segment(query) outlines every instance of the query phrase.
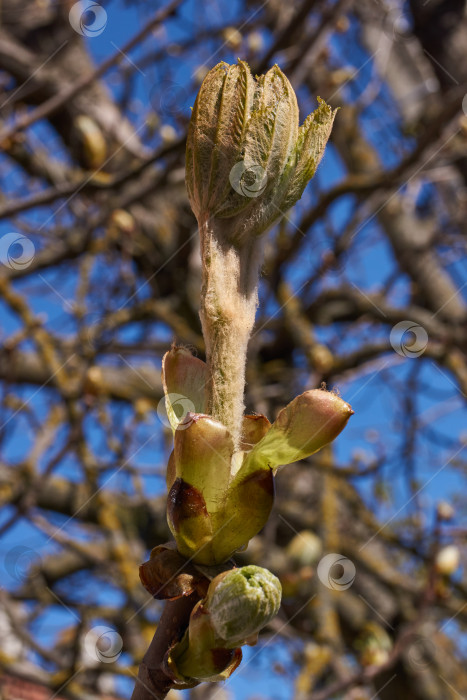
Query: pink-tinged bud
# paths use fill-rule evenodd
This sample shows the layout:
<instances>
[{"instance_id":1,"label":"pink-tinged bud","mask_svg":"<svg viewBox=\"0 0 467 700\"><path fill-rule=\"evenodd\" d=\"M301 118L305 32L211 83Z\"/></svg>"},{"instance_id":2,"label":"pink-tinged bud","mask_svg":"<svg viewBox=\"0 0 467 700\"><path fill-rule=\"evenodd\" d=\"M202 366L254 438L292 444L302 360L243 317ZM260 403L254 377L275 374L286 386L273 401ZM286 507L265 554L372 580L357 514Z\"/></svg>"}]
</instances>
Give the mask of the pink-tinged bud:
<instances>
[{"instance_id":1,"label":"pink-tinged bud","mask_svg":"<svg viewBox=\"0 0 467 700\"><path fill-rule=\"evenodd\" d=\"M297 397L284 408L280 412L276 420L263 439L259 441L247 457L241 471L243 475L258 468L270 468L274 469L280 465L288 464L307 457L319 450L334 440L344 428L350 416L354 413L350 405L334 394L324 390L319 389L307 391Z\"/></svg>"},{"instance_id":2,"label":"pink-tinged bud","mask_svg":"<svg viewBox=\"0 0 467 700\"><path fill-rule=\"evenodd\" d=\"M245 451L249 451L264 437L271 427L270 421L263 414L257 414L255 415L248 415L244 416L243 421L240 449Z\"/></svg>"},{"instance_id":3,"label":"pink-tinged bud","mask_svg":"<svg viewBox=\"0 0 467 700\"><path fill-rule=\"evenodd\" d=\"M175 431L181 422L185 420L187 413L205 413L207 408L206 403L207 371L206 364L191 354L187 349L174 347L165 354L162 361L162 383L165 395L165 400L167 415L172 428Z\"/></svg>"}]
</instances>

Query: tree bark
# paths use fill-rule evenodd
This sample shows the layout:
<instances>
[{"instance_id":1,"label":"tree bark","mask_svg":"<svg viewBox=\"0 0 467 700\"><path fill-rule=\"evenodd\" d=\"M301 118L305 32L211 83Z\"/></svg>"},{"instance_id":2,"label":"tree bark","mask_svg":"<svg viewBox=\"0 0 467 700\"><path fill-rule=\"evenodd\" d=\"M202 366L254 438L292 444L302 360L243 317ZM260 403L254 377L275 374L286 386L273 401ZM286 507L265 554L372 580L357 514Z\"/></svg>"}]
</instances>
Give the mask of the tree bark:
<instances>
[{"instance_id":1,"label":"tree bark","mask_svg":"<svg viewBox=\"0 0 467 700\"><path fill-rule=\"evenodd\" d=\"M163 700L173 685L173 680L164 672L163 663L166 653L173 643L179 640L187 626L190 614L199 597L195 593L190 596L167 602L160 619L156 632L139 668L138 678L133 692L131 700Z\"/></svg>"}]
</instances>

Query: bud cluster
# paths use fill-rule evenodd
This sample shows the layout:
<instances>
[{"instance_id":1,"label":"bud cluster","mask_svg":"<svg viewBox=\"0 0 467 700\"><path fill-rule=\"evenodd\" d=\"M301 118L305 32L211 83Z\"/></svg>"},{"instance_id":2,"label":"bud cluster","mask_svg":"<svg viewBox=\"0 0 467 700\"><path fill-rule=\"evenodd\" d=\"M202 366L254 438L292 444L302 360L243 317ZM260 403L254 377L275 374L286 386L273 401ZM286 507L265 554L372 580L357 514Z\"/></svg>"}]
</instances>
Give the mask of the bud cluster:
<instances>
[{"instance_id":1,"label":"bud cluster","mask_svg":"<svg viewBox=\"0 0 467 700\"><path fill-rule=\"evenodd\" d=\"M299 127L299 112L295 94L290 82L276 64L264 75L254 78L246 62L239 60L236 66L221 62L208 73L202 84L195 103L188 133L186 165L186 182L191 205L199 223L207 218L223 219L223 236L231 242L241 243L264 232L301 197L306 185L315 173L331 131L335 113L324 101L320 100L318 109L307 117L303 125Z\"/></svg>"},{"instance_id":2,"label":"bud cluster","mask_svg":"<svg viewBox=\"0 0 467 700\"><path fill-rule=\"evenodd\" d=\"M244 644L256 644L258 632L278 613L281 600L281 586L279 580L266 569L255 566L247 566L219 574L210 583L206 597L195 606L191 614L188 628L182 640L170 652L167 662L168 668L174 680L185 684L193 681L217 681L226 679L240 663L242 656L240 646Z\"/></svg>"},{"instance_id":3,"label":"bud cluster","mask_svg":"<svg viewBox=\"0 0 467 700\"><path fill-rule=\"evenodd\" d=\"M208 413L223 423L230 431L237 447L242 427L243 401L247 344L253 327L258 300L257 289L262 254L260 237L301 197L305 187L314 174L321 159L332 128L335 112L320 99L318 107L300 127L297 100L291 84L277 65L255 79L246 63L240 60L234 66L221 62L206 74L194 106L188 132L186 154L186 182L189 199L199 227L202 264L201 318L208 366Z\"/></svg>"},{"instance_id":4,"label":"bud cluster","mask_svg":"<svg viewBox=\"0 0 467 700\"><path fill-rule=\"evenodd\" d=\"M162 376L167 414L173 432L174 444L167 468L167 517L177 551L169 544L157 547L139 572L144 586L157 598L172 600L181 596L197 595L201 600L194 606L184 637L169 650L165 660L167 673L179 687L190 687L202 680L215 681L227 678L241 661L241 644L255 644L259 630L278 612L281 596L280 581L267 570L254 566L233 569L229 558L265 526L274 501L274 475L278 467L306 458L330 443L344 428L353 411L340 397L324 390L306 390L281 410L273 424L263 415L244 415L243 399L247 345L255 319L261 251L260 237L298 200L319 165L336 113L322 101L300 127L295 91L277 65L255 80L245 62L239 60L237 65L218 64L205 77L194 106L188 134L186 156L186 183L192 209L198 220L202 260L201 319L206 349L206 364L185 349L174 347L163 357ZM316 558L317 543L308 538L307 551L296 551L298 561Z\"/></svg>"},{"instance_id":5,"label":"bud cluster","mask_svg":"<svg viewBox=\"0 0 467 700\"><path fill-rule=\"evenodd\" d=\"M233 436L226 426L206 413L204 389L206 384L207 365L182 348L173 348L163 357L163 383L166 394L167 410L174 432L174 449L169 461L168 478L168 522L180 553L194 562L210 566L226 561L235 551L247 545L249 540L263 528L269 516L274 501L274 474L278 467L308 457L329 443L342 431L353 412L350 406L335 394L324 390L309 390L300 395L280 411L273 424L263 415L244 415L239 447L235 447ZM178 417L170 397L186 396L185 404L197 410Z\"/></svg>"}]
</instances>

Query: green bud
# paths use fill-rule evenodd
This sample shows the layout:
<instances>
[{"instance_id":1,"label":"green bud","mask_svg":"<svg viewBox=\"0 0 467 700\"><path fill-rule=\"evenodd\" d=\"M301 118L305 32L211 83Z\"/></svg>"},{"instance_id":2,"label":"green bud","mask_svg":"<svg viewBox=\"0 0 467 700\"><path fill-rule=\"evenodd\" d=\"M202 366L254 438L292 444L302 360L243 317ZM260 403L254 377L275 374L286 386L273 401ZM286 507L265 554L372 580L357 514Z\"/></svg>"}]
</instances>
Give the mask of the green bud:
<instances>
[{"instance_id":1,"label":"green bud","mask_svg":"<svg viewBox=\"0 0 467 700\"><path fill-rule=\"evenodd\" d=\"M206 413L207 368L205 363L192 355L187 349L174 347L165 354L162 361L162 383L164 391L167 415L173 431L185 420L187 413Z\"/></svg>"},{"instance_id":2,"label":"green bud","mask_svg":"<svg viewBox=\"0 0 467 700\"><path fill-rule=\"evenodd\" d=\"M167 664L170 675L178 681L184 683L188 683L194 680L199 681L222 681L229 677L242 660L242 651L236 644L234 648L226 648L224 641L216 638L211 619L204 609L202 600L192 610L188 628L183 638L169 653L167 660Z\"/></svg>"},{"instance_id":3,"label":"green bud","mask_svg":"<svg viewBox=\"0 0 467 700\"><path fill-rule=\"evenodd\" d=\"M174 447L171 479L173 480L169 491L167 513L168 523L181 554L201 564L212 565L227 560L235 548L230 545L230 524L223 519L225 501L230 478L231 464L234 449L232 439L227 429L219 422L206 415L189 413L174 433Z\"/></svg>"},{"instance_id":4,"label":"green bud","mask_svg":"<svg viewBox=\"0 0 467 700\"><path fill-rule=\"evenodd\" d=\"M174 435L174 451L170 461L170 486L167 511L168 523L180 553L198 563L211 566L225 561L238 549L245 545L265 524L272 508L274 496L273 474L270 470L254 470L240 479L233 479L237 463L243 460L243 452L235 452L230 432L219 422L206 415L188 414L184 423L180 424ZM245 423L250 418L253 426L245 435L247 440L255 440L263 434L267 421L253 417L245 417ZM236 488L231 488L232 478Z\"/></svg>"},{"instance_id":5,"label":"green bud","mask_svg":"<svg viewBox=\"0 0 467 700\"><path fill-rule=\"evenodd\" d=\"M176 477L181 478L202 493L208 512L213 512L218 509L224 498L230 479L231 465L234 448L232 438L226 427L209 416L189 413L184 421L175 432L174 441L174 456Z\"/></svg>"},{"instance_id":6,"label":"green bud","mask_svg":"<svg viewBox=\"0 0 467 700\"><path fill-rule=\"evenodd\" d=\"M277 614L281 601L281 585L279 579L266 569L253 565L237 568L219 575L212 581L209 587L205 606L210 614L213 626L217 637L224 639L230 645L240 644L258 632Z\"/></svg>"},{"instance_id":7,"label":"green bud","mask_svg":"<svg viewBox=\"0 0 467 700\"><path fill-rule=\"evenodd\" d=\"M247 64L240 59L236 65L220 63L208 73L202 84L194 106L188 133L186 157L186 182L191 206L200 223L211 217L224 219L223 230L227 240L238 243L264 232L300 198L306 185L314 174L321 158L333 124L335 112L321 100L318 109L308 117L299 130L299 115L295 93L289 81L276 64L265 74L254 79Z\"/></svg>"},{"instance_id":8,"label":"green bud","mask_svg":"<svg viewBox=\"0 0 467 700\"><path fill-rule=\"evenodd\" d=\"M353 412L349 404L333 393L320 389L305 391L282 409L272 427L248 454L239 473L240 477L255 471L259 468L268 469L291 463L309 456L333 441L343 429Z\"/></svg>"},{"instance_id":9,"label":"green bud","mask_svg":"<svg viewBox=\"0 0 467 700\"><path fill-rule=\"evenodd\" d=\"M353 411L347 403L334 394L323 390L310 390L297 397L281 411L272 426L264 415L244 415L238 449L234 443L231 432L219 421L199 411L205 409L204 392L207 374L206 365L184 349L175 348L165 355L163 362L163 380L168 411L174 431L174 450L170 457L167 472L168 500L167 513L168 523L180 553L197 564L212 566L226 561L265 526L275 498L273 471L279 464L287 464L308 456L330 442L341 432ZM184 415L176 413L180 405L190 411Z\"/></svg>"},{"instance_id":10,"label":"green bud","mask_svg":"<svg viewBox=\"0 0 467 700\"><path fill-rule=\"evenodd\" d=\"M243 421L241 439L240 448L246 452L250 451L266 434L269 430L271 426L270 422L263 414L257 414L255 415L247 415L243 417Z\"/></svg>"},{"instance_id":11,"label":"green bud","mask_svg":"<svg viewBox=\"0 0 467 700\"><path fill-rule=\"evenodd\" d=\"M279 580L267 570L256 566L248 566L219 574L210 583L206 598L197 604L191 614L188 629L180 643L175 646L169 654L168 663L171 674L183 683L194 679L200 681L218 681L227 678L241 661L241 651L238 647L245 643L256 643L254 637L278 612L281 600L281 586Z\"/></svg>"}]
</instances>

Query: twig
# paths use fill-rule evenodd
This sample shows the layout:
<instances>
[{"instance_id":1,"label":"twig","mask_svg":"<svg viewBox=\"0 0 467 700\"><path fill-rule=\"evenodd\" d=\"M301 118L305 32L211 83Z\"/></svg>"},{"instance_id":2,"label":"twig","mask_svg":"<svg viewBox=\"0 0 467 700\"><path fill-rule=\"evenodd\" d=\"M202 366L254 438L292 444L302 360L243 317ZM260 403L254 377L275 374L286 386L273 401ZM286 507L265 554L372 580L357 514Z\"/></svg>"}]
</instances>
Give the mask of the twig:
<instances>
[{"instance_id":1,"label":"twig","mask_svg":"<svg viewBox=\"0 0 467 700\"><path fill-rule=\"evenodd\" d=\"M10 127L0 133L0 143L10 138L16 133L27 128L36 122L49 116L79 93L105 74L111 67L118 64L122 58L143 40L156 26L175 13L182 0L172 0L168 6L157 12L151 20L121 49L104 61L101 65L77 82L59 92L41 104L31 112L26 114Z\"/></svg>"},{"instance_id":2,"label":"twig","mask_svg":"<svg viewBox=\"0 0 467 700\"><path fill-rule=\"evenodd\" d=\"M138 678L132 695L131 700L163 700L174 683L166 674L163 669L163 663L165 655L172 644L180 638L187 625L191 611L199 598L196 593L189 596L167 602L160 619L156 632L139 668Z\"/></svg>"}]
</instances>

